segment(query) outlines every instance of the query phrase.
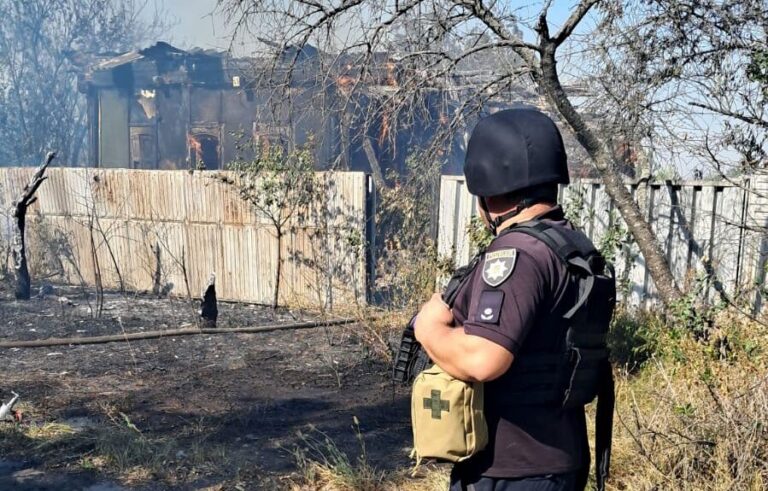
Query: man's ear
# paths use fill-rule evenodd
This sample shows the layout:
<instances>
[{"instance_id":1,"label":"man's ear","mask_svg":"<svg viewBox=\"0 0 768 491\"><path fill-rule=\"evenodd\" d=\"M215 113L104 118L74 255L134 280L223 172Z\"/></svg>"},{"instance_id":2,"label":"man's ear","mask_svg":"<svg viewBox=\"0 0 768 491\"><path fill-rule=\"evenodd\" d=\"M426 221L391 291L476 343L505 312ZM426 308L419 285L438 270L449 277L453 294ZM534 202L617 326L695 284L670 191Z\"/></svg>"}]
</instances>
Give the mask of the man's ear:
<instances>
[{"instance_id":1,"label":"man's ear","mask_svg":"<svg viewBox=\"0 0 768 491\"><path fill-rule=\"evenodd\" d=\"M480 217L482 221L487 229L490 225L488 219L488 215L483 208L482 202L483 198L478 198L476 204L476 208L478 216Z\"/></svg>"}]
</instances>

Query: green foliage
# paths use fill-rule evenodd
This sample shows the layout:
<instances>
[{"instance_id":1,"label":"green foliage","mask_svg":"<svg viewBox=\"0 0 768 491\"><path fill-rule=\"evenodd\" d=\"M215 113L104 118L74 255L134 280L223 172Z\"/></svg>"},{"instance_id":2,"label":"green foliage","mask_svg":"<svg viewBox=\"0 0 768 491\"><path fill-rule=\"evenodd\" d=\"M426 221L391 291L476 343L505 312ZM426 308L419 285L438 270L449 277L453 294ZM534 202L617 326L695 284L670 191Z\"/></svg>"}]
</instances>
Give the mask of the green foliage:
<instances>
[{"instance_id":1,"label":"green foliage","mask_svg":"<svg viewBox=\"0 0 768 491\"><path fill-rule=\"evenodd\" d=\"M575 188L578 190L574 192L574 189L567 193L563 207L566 219L578 227L581 226L584 219L585 207L585 202L586 202L583 190L580 188Z\"/></svg>"},{"instance_id":2,"label":"green foliage","mask_svg":"<svg viewBox=\"0 0 768 491\"><path fill-rule=\"evenodd\" d=\"M660 348L661 333L665 327L662 320L647 313L630 311L619 308L614 315L608 337L608 343L614 363L630 372L634 372L641 368L650 358L659 352Z\"/></svg>"},{"instance_id":3,"label":"green foliage","mask_svg":"<svg viewBox=\"0 0 768 491\"><path fill-rule=\"evenodd\" d=\"M412 308L427 300L430 294L435 291L435 282L439 273L453 270L452 264L439 258L433 236L436 213L440 168L439 162L423 154L413 153L406 161L406 174L391 173L388 177L391 186L379 190L378 204L376 212L377 234L377 287L379 299L394 308Z\"/></svg>"},{"instance_id":4,"label":"green foliage","mask_svg":"<svg viewBox=\"0 0 768 491\"><path fill-rule=\"evenodd\" d=\"M493 239L493 236L488 228L485 224L480 216L474 215L467 226L467 232L472 249L478 249L487 247Z\"/></svg>"},{"instance_id":5,"label":"green foliage","mask_svg":"<svg viewBox=\"0 0 768 491\"><path fill-rule=\"evenodd\" d=\"M761 50L758 50L753 53L749 64L747 67L747 75L750 80L761 83L764 87L764 91L768 91L768 49Z\"/></svg>"},{"instance_id":6,"label":"green foliage","mask_svg":"<svg viewBox=\"0 0 768 491\"><path fill-rule=\"evenodd\" d=\"M280 299L281 275L283 260L282 239L288 231L287 226L295 226L306 221L320 194L316 176L312 148L312 140L306 146L285 150L279 145L254 145L250 148L255 156L251 159L237 159L230 164L228 169L234 172L237 177L225 174L216 174L217 179L234 187L238 192L241 198L252 206L254 210L268 220L273 227L277 240L275 264L275 282L272 306L276 309Z\"/></svg>"},{"instance_id":7,"label":"green foliage","mask_svg":"<svg viewBox=\"0 0 768 491\"><path fill-rule=\"evenodd\" d=\"M308 205L314 201L316 189L314 160L310 142L307 146L288 151L278 146L257 147L254 158L250 160L234 160L227 169L237 172L239 178L238 182L231 182L237 186L240 196L271 221L279 235L283 233L282 227L292 218L304 219Z\"/></svg>"},{"instance_id":8,"label":"green foliage","mask_svg":"<svg viewBox=\"0 0 768 491\"><path fill-rule=\"evenodd\" d=\"M409 247L418 249L425 244L425 238L428 238L437 201L440 172L439 163L420 153L413 153L406 159L406 172L402 174L392 171L388 175L389 187L379 190L379 201L377 211L377 223L380 234L385 240L380 242L386 246L398 248Z\"/></svg>"},{"instance_id":9,"label":"green foliage","mask_svg":"<svg viewBox=\"0 0 768 491\"><path fill-rule=\"evenodd\" d=\"M707 305L701 301L702 294L707 283L707 279L706 274L696 278L693 286L682 296L669 306L669 314L672 325L677 330L681 329L692 333L698 337L706 338L714 322L715 316L726 307L722 302L717 303L713 305Z\"/></svg>"},{"instance_id":10,"label":"green foliage","mask_svg":"<svg viewBox=\"0 0 768 491\"><path fill-rule=\"evenodd\" d=\"M607 229L597 245L598 249L608 263L615 265L619 253L625 244L631 242L631 235L628 229L626 228L615 210L610 210L608 220L611 225Z\"/></svg>"}]
</instances>

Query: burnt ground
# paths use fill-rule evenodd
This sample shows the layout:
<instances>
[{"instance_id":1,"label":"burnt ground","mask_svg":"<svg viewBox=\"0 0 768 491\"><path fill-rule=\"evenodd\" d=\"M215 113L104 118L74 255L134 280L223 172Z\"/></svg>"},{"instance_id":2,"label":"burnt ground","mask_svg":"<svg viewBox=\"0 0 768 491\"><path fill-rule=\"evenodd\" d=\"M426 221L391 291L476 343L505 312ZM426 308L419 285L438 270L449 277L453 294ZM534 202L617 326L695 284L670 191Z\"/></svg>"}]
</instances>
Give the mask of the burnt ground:
<instances>
[{"instance_id":1,"label":"burnt ground","mask_svg":"<svg viewBox=\"0 0 768 491\"><path fill-rule=\"evenodd\" d=\"M373 358L355 333L358 325L250 334L199 335L107 344L0 350L2 400L8 400L11 389L21 394L24 423L15 430L13 423L0 423L0 489L38 490L195 489L274 489L286 487L297 474L297 448L316 458L332 449L324 434L355 463L362 450L352 419L357 416L369 463L380 469L392 469L408 465L406 449L410 441L407 391L392 386L388 379L388 364ZM87 336L181 327L195 323L196 307L185 301L154 298L148 295L108 294L102 318L94 320L86 297L76 291L63 288L44 298L19 303L0 291L0 340L17 340ZM234 327L311 320L311 314L240 304L220 304L219 325Z\"/></svg>"}]
</instances>

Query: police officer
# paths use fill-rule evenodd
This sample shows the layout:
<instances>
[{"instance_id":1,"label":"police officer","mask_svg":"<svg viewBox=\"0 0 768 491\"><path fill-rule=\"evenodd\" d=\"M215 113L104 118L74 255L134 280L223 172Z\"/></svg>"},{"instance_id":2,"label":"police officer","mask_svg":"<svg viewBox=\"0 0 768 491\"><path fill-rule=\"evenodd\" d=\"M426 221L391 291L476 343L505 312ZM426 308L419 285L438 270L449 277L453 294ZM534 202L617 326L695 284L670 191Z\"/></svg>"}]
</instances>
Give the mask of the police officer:
<instances>
[{"instance_id":1,"label":"police officer","mask_svg":"<svg viewBox=\"0 0 768 491\"><path fill-rule=\"evenodd\" d=\"M530 353L555 351L562 345L565 334L562 317L579 299L578 286L563 263L545 243L529 235L514 232L515 225L535 219L555 227L572 228L557 203L558 185L569 183L566 155L560 133L551 118L534 109L513 109L498 112L478 122L470 138L464 168L468 190L478 198L478 212L495 237L450 310L437 293L421 309L415 321L415 335L432 360L451 375L461 380L485 382L485 411L489 432L489 442L485 449L453 467L450 491L575 490L584 488L589 464L589 451L583 406L567 410L555 405L517 406L504 399L510 380L506 376L518 358L523 359Z\"/></svg>"}]
</instances>

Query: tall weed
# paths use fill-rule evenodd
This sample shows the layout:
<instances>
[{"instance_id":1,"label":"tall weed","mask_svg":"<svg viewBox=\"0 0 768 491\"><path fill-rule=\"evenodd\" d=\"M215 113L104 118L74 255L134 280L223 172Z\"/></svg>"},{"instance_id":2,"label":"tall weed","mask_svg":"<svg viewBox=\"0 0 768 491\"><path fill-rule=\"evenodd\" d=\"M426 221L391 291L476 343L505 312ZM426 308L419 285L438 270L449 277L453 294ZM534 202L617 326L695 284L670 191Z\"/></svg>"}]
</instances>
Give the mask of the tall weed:
<instances>
[{"instance_id":1,"label":"tall weed","mask_svg":"<svg viewBox=\"0 0 768 491\"><path fill-rule=\"evenodd\" d=\"M619 376L611 486L615 489L647 490L662 489L721 491L737 489L752 490L765 489L768 480L768 380L766 376L768 331L765 326L731 312L722 312L716 315L706 337L702 337L695 331L670 325L654 334L655 352L651 352L637 373L625 372Z\"/></svg>"}]
</instances>

